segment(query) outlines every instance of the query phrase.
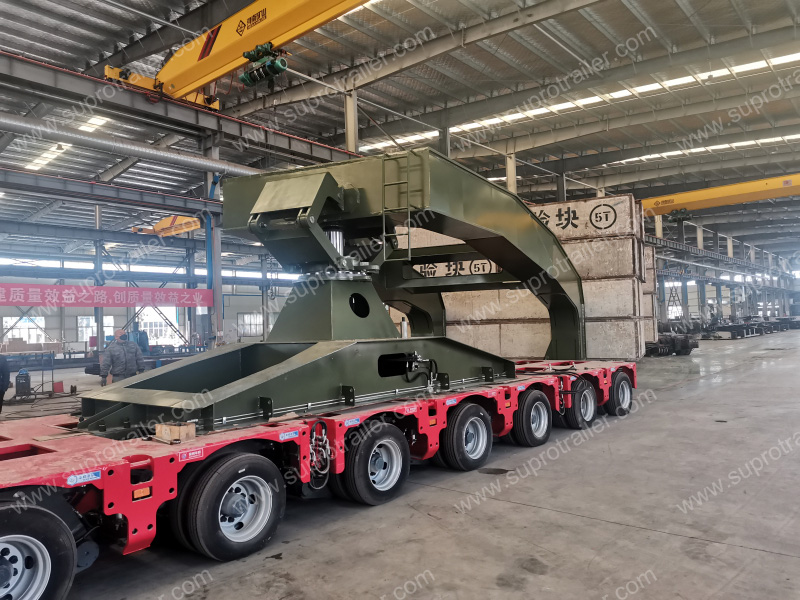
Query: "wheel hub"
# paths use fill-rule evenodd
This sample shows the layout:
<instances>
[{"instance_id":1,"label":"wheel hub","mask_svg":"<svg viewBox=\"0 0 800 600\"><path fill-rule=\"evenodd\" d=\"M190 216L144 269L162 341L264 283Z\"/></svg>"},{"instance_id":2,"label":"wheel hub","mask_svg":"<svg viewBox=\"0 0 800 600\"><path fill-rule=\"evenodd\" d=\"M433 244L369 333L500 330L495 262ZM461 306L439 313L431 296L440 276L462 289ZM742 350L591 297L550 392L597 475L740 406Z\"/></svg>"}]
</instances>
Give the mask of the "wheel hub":
<instances>
[{"instance_id":1,"label":"wheel hub","mask_svg":"<svg viewBox=\"0 0 800 600\"><path fill-rule=\"evenodd\" d=\"M373 453L371 458L370 473L372 474L376 474L382 471L388 467L388 463L384 459L382 453L377 449Z\"/></svg>"},{"instance_id":2,"label":"wheel hub","mask_svg":"<svg viewBox=\"0 0 800 600\"><path fill-rule=\"evenodd\" d=\"M232 489L224 498L221 511L222 515L233 520L241 519L247 511L248 500L246 495L241 491L237 492Z\"/></svg>"},{"instance_id":3,"label":"wheel hub","mask_svg":"<svg viewBox=\"0 0 800 600\"><path fill-rule=\"evenodd\" d=\"M31 537L20 535L13 535L0 538L0 599L9 599L14 600L32 598L40 598L46 588L51 575L52 563L49 555L44 545L39 541Z\"/></svg>"},{"instance_id":4,"label":"wheel hub","mask_svg":"<svg viewBox=\"0 0 800 600\"><path fill-rule=\"evenodd\" d=\"M244 543L254 538L266 525L272 512L273 496L269 484L261 478L253 476L244 476L230 486L221 501L219 507L219 515L220 527L223 535L231 541L238 543Z\"/></svg>"},{"instance_id":5,"label":"wheel hub","mask_svg":"<svg viewBox=\"0 0 800 600\"><path fill-rule=\"evenodd\" d=\"M13 565L4 557L0 557L0 590L10 583L11 579L13 575Z\"/></svg>"},{"instance_id":6,"label":"wheel hub","mask_svg":"<svg viewBox=\"0 0 800 600\"><path fill-rule=\"evenodd\" d=\"M464 434L464 444L465 450L468 456L473 459L479 458L485 450L487 443L487 438L488 434L483 421L477 417L474 417L467 423Z\"/></svg>"},{"instance_id":7,"label":"wheel hub","mask_svg":"<svg viewBox=\"0 0 800 600\"><path fill-rule=\"evenodd\" d=\"M400 477L402 470L402 459L399 447L392 439L384 439L376 444L370 456L369 463L369 477L372 484L378 491L386 491L392 488Z\"/></svg>"}]
</instances>

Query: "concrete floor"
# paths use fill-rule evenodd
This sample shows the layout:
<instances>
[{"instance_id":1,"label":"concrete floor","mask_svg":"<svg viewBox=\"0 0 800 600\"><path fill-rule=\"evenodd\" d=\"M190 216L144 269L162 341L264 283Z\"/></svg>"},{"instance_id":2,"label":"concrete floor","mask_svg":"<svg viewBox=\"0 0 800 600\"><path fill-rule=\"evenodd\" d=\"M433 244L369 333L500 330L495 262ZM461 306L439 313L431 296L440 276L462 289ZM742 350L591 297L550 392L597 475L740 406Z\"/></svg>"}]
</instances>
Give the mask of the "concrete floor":
<instances>
[{"instance_id":1,"label":"concrete floor","mask_svg":"<svg viewBox=\"0 0 800 600\"><path fill-rule=\"evenodd\" d=\"M638 413L622 420L609 420L605 429L577 446L572 430L556 429L549 445L528 450L497 443L488 466L479 472L457 473L427 465L415 466L402 496L388 505L368 508L333 499L291 500L277 536L263 553L235 563L217 564L177 549L166 539L148 551L124 558L108 550L92 569L78 576L70 600L108 600L285 598L552 599L779 599L800 598L800 414L796 380L800 358L800 330L745 340L704 342L691 356L642 360L639 392L652 391ZM694 510L681 503L716 483L720 487ZM488 499L463 512L456 507L483 489Z\"/></svg>"}]
</instances>

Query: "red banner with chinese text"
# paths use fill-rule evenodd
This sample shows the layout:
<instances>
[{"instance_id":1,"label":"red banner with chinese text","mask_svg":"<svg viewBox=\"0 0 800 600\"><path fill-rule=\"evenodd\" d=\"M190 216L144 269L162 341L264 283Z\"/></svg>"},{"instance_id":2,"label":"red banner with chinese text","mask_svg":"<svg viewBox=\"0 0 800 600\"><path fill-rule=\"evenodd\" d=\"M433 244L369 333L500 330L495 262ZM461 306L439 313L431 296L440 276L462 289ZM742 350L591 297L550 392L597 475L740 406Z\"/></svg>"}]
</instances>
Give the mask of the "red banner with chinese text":
<instances>
[{"instance_id":1,"label":"red banner with chinese text","mask_svg":"<svg viewBox=\"0 0 800 600\"><path fill-rule=\"evenodd\" d=\"M24 284L0 283L0 306L98 307L174 306L179 307L211 307L213 303L213 291L207 289L181 290L168 288L114 287Z\"/></svg>"}]
</instances>

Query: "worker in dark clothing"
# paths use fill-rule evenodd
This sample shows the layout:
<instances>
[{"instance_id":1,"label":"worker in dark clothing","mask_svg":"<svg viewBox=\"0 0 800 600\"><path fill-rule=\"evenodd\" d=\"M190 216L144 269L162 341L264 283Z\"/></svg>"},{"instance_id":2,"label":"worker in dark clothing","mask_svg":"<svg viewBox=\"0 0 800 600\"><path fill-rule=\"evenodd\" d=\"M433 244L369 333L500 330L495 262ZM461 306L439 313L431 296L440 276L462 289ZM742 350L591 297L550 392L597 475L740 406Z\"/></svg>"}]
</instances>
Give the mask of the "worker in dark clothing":
<instances>
[{"instance_id":1,"label":"worker in dark clothing","mask_svg":"<svg viewBox=\"0 0 800 600\"><path fill-rule=\"evenodd\" d=\"M0 413L2 413L4 398L5 394L9 388L10 384L10 373L8 363L6 357L0 354Z\"/></svg>"},{"instance_id":2,"label":"worker in dark clothing","mask_svg":"<svg viewBox=\"0 0 800 600\"><path fill-rule=\"evenodd\" d=\"M145 366L141 349L135 342L128 340L124 330L115 330L115 338L106 349L101 358L101 386L105 386L109 372L112 376L112 381L115 383L144 371Z\"/></svg>"}]
</instances>

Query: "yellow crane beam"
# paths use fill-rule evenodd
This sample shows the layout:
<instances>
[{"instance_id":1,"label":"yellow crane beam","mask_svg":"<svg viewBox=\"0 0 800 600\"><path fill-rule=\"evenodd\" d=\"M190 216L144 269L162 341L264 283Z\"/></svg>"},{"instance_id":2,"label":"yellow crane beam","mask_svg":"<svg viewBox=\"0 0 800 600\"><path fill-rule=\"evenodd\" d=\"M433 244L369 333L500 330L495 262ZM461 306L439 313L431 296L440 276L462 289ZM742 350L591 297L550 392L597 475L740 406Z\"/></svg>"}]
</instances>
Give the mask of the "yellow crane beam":
<instances>
[{"instance_id":1,"label":"yellow crane beam","mask_svg":"<svg viewBox=\"0 0 800 600\"><path fill-rule=\"evenodd\" d=\"M179 216L173 216L162 219L151 228L137 226L132 228L132 232L155 235L162 237L167 237L177 235L191 231L197 230L201 228L201 223L199 219L191 217Z\"/></svg>"},{"instance_id":2,"label":"yellow crane beam","mask_svg":"<svg viewBox=\"0 0 800 600\"><path fill-rule=\"evenodd\" d=\"M278 49L321 26L366 3L369 0L257 0L251 4L175 51L153 80L123 70L106 67L106 78L122 80L133 85L162 92L170 97L181 99L213 108L216 99L203 98L201 88L252 62L243 55L265 46Z\"/></svg>"},{"instance_id":3,"label":"yellow crane beam","mask_svg":"<svg viewBox=\"0 0 800 600\"><path fill-rule=\"evenodd\" d=\"M668 214L674 211L684 209L689 211L741 204L796 195L800 195L800 173L789 175L740 183L663 196L649 198L642 200L642 205L646 215L651 216Z\"/></svg>"}]
</instances>

